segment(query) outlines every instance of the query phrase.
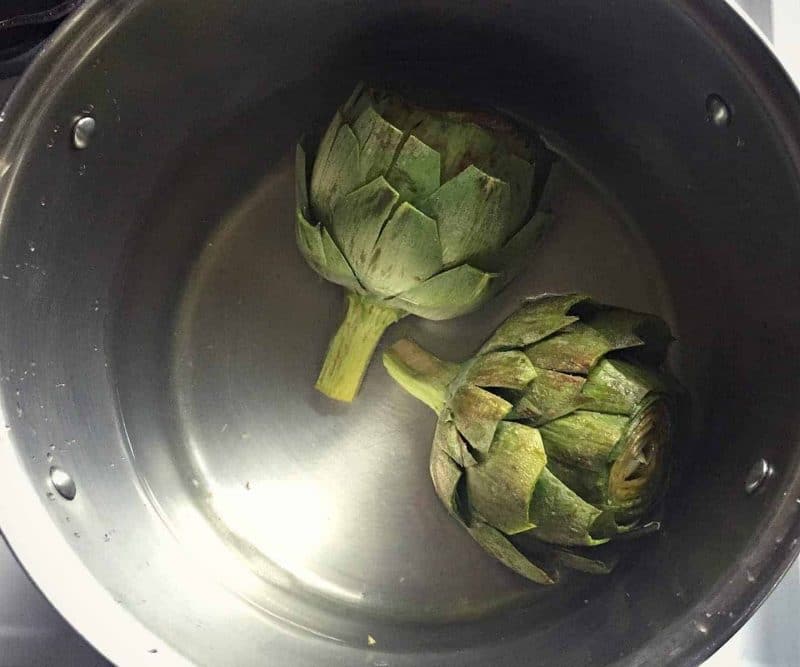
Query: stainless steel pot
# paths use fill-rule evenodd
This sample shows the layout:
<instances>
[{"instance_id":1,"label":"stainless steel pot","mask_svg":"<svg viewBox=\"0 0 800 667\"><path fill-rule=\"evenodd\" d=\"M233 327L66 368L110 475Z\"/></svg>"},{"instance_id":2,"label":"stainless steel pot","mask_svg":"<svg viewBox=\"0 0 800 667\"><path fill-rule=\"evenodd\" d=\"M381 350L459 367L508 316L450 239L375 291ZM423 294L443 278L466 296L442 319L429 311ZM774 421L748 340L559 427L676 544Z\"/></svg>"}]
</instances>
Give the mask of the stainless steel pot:
<instances>
[{"instance_id":1,"label":"stainless steel pot","mask_svg":"<svg viewBox=\"0 0 800 667\"><path fill-rule=\"evenodd\" d=\"M119 664L290 665L505 665L696 664L739 628L778 580L800 548L800 452L796 446L800 408L800 98L769 49L737 13L722 1L651 0L528 2L125 2L108 0L88 4L64 26L22 80L0 119L0 402L6 427L0 436L0 527L22 563L62 614L109 658ZM312 379L342 305L337 289L316 279L292 246L291 151L297 135L324 122L357 79L438 88L494 104L538 126L564 155L556 201L562 221L515 285L481 312L448 324L405 320L385 340L409 333L433 350L457 359L468 353L525 293L579 288L616 303L661 312L679 333L673 363L694 394L693 437L683 441L662 535L637 542L621 568L609 577L574 576L557 588L535 588L488 559L447 517L435 499L425 471L433 417L394 386L375 363L355 405L334 405L313 392ZM744 483L753 464L764 473L747 494Z\"/></svg>"}]
</instances>

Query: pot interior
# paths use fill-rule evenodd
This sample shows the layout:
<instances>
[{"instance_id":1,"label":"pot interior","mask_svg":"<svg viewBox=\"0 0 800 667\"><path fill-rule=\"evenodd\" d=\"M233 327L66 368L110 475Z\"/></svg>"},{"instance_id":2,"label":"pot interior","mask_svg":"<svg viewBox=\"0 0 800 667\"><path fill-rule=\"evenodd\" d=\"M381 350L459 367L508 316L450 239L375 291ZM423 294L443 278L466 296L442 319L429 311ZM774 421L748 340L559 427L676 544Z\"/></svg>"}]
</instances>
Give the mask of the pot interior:
<instances>
[{"instance_id":1,"label":"pot interior","mask_svg":"<svg viewBox=\"0 0 800 667\"><path fill-rule=\"evenodd\" d=\"M573 1L466 7L461 3L401 3L402 7L282 3L137 3L129 10L91 5L70 28L74 36L49 84L11 146L0 238L2 395L15 474L24 475L50 523L110 597L172 649L201 664L432 664L596 664L697 659L710 651L755 604L777 574L774 558L797 536L797 386L800 332L798 181L772 101L758 95L746 69L704 16L677 2L621 2L599 13L592 2ZM558 587L535 587L492 561L448 516L435 497L426 469L435 416L390 381L376 356L356 403L339 405L314 392L315 373L343 311L343 293L308 269L293 243L293 153L299 135L320 131L359 79L403 89L428 90L501 108L539 130L561 155L550 184L558 223L515 283L479 312L444 323L408 318L391 328L382 345L407 335L447 359L465 359L525 295L582 290L601 300L662 315L673 327L672 368L692 393L691 429L680 443L661 534L631 543L624 561L611 576L568 575ZM82 111L95 117L98 128L86 151L70 147L70 124ZM744 494L744 476L762 456L777 472L759 495ZM68 502L47 481L53 464L72 475L78 495ZM706 104L713 93L731 113L728 124L710 122ZM732 35L744 27L721 5ZM756 549L763 534L775 541L769 552Z\"/></svg>"}]
</instances>

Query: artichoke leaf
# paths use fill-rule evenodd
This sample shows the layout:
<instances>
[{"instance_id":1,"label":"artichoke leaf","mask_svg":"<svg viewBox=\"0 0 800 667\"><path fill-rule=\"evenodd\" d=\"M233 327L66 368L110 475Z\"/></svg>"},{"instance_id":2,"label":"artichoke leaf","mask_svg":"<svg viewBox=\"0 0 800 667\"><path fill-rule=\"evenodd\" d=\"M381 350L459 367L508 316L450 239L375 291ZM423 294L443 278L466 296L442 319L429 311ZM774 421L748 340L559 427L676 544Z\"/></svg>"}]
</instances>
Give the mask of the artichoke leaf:
<instances>
[{"instance_id":1,"label":"artichoke leaf","mask_svg":"<svg viewBox=\"0 0 800 667\"><path fill-rule=\"evenodd\" d=\"M531 531L514 536L513 542L525 555L533 555L542 560L546 559L555 565L594 575L606 575L613 571L619 560L619 554L609 551L600 555L595 554L605 548L598 545L593 547L591 556L579 553L575 549L563 547L539 541Z\"/></svg>"},{"instance_id":2,"label":"artichoke leaf","mask_svg":"<svg viewBox=\"0 0 800 667\"><path fill-rule=\"evenodd\" d=\"M386 176L388 182L400 193L401 199L405 200L418 207L420 203L440 187L440 154L425 144L412 134L408 136L401 148L394 163L389 170Z\"/></svg>"},{"instance_id":3,"label":"artichoke leaf","mask_svg":"<svg viewBox=\"0 0 800 667\"><path fill-rule=\"evenodd\" d=\"M539 426L548 457L556 458L563 463L591 470L599 471L607 468L609 456L625 431L628 419L622 416L580 410Z\"/></svg>"},{"instance_id":4,"label":"artichoke leaf","mask_svg":"<svg viewBox=\"0 0 800 667\"><path fill-rule=\"evenodd\" d=\"M477 465L478 463L477 459L475 458L474 451L459 432L458 437L458 441L461 451L462 464L466 468Z\"/></svg>"},{"instance_id":5,"label":"artichoke leaf","mask_svg":"<svg viewBox=\"0 0 800 667\"><path fill-rule=\"evenodd\" d=\"M344 119L341 113L337 111L322 137L315 157L311 175L312 193L315 197L318 190L319 180L322 176L322 171L327 164L331 151L340 129L344 122Z\"/></svg>"},{"instance_id":6,"label":"artichoke leaf","mask_svg":"<svg viewBox=\"0 0 800 667\"><path fill-rule=\"evenodd\" d=\"M515 547L501 532L479 519L474 519L467 528L470 534L488 553L501 563L515 572L537 583L547 585L556 583L559 579L556 572L549 573L533 563Z\"/></svg>"},{"instance_id":7,"label":"artichoke leaf","mask_svg":"<svg viewBox=\"0 0 800 667\"><path fill-rule=\"evenodd\" d=\"M510 214L511 204L510 185L490 176L471 164L454 178L446 182L420 204L420 210L437 220L444 265L450 267L498 249L513 231L507 227L514 222Z\"/></svg>"},{"instance_id":8,"label":"artichoke leaf","mask_svg":"<svg viewBox=\"0 0 800 667\"><path fill-rule=\"evenodd\" d=\"M522 352L513 350L494 352L479 356L469 368L465 379L479 387L491 387L515 389L524 389L537 375L536 371L527 356Z\"/></svg>"},{"instance_id":9,"label":"artichoke leaf","mask_svg":"<svg viewBox=\"0 0 800 667\"><path fill-rule=\"evenodd\" d=\"M638 404L651 392L667 392L671 384L664 374L654 369L632 364L616 359L604 359L591 370L582 392L587 399L586 408L595 411L626 415L631 415Z\"/></svg>"},{"instance_id":10,"label":"artichoke leaf","mask_svg":"<svg viewBox=\"0 0 800 667\"><path fill-rule=\"evenodd\" d=\"M340 200L360 185L359 154L358 140L350 127L342 124L338 130L326 160L317 159L312 170L310 197L313 204L313 212L315 219L326 221L331 220L332 214Z\"/></svg>"},{"instance_id":11,"label":"artichoke leaf","mask_svg":"<svg viewBox=\"0 0 800 667\"><path fill-rule=\"evenodd\" d=\"M458 485L463 473L461 469L448 454L438 447L432 447L430 456L429 469L435 492L445 507L451 515L463 522L460 512L458 501Z\"/></svg>"},{"instance_id":12,"label":"artichoke leaf","mask_svg":"<svg viewBox=\"0 0 800 667\"><path fill-rule=\"evenodd\" d=\"M413 132L423 142L437 151L441 156L441 178L443 183L452 180L471 165L483 171L499 148L498 141L486 130L467 118L469 114L447 112L443 113L424 114L408 119L414 121Z\"/></svg>"},{"instance_id":13,"label":"artichoke leaf","mask_svg":"<svg viewBox=\"0 0 800 667\"><path fill-rule=\"evenodd\" d=\"M527 386L519 399L514 402L514 408L509 418L529 420L534 427L566 415L584 406L590 400L582 396L581 392L586 381L583 377L542 369L536 367L536 376Z\"/></svg>"},{"instance_id":14,"label":"artichoke leaf","mask_svg":"<svg viewBox=\"0 0 800 667\"><path fill-rule=\"evenodd\" d=\"M308 184L307 163L306 154L300 142L296 145L295 162L295 196L296 206L307 221L310 216L309 202L308 195Z\"/></svg>"},{"instance_id":15,"label":"artichoke leaf","mask_svg":"<svg viewBox=\"0 0 800 667\"><path fill-rule=\"evenodd\" d=\"M460 432L471 446L480 452L486 452L490 449L498 423L511 411L512 405L500 397L473 385L462 385L450 400L450 407L453 413L456 426Z\"/></svg>"},{"instance_id":16,"label":"artichoke leaf","mask_svg":"<svg viewBox=\"0 0 800 667\"><path fill-rule=\"evenodd\" d=\"M558 336L552 336L527 347L525 351L535 366L559 372L587 375L592 367L610 351L615 348L613 343L608 340L593 328L580 322L576 322L560 332ZM628 347L620 341L623 346Z\"/></svg>"},{"instance_id":17,"label":"artichoke leaf","mask_svg":"<svg viewBox=\"0 0 800 667\"><path fill-rule=\"evenodd\" d=\"M612 556L604 558L592 558L563 549L559 549L554 555L555 560L559 564L574 570L595 575L605 575L611 573L616 566L619 560L619 556Z\"/></svg>"},{"instance_id":18,"label":"artichoke leaf","mask_svg":"<svg viewBox=\"0 0 800 667\"><path fill-rule=\"evenodd\" d=\"M346 259L326 228L322 226L321 233L321 237L322 247L324 252L325 264L324 268L319 271L322 276L328 280L346 287L357 292L364 292L363 287L358 280Z\"/></svg>"},{"instance_id":19,"label":"artichoke leaf","mask_svg":"<svg viewBox=\"0 0 800 667\"><path fill-rule=\"evenodd\" d=\"M550 471L561 481L583 499L595 505L607 505L609 501L609 474L608 469L600 470L590 470L566 464L550 456L547 464Z\"/></svg>"},{"instance_id":20,"label":"artichoke leaf","mask_svg":"<svg viewBox=\"0 0 800 667\"><path fill-rule=\"evenodd\" d=\"M473 310L487 300L492 293L491 287L496 274L486 273L469 265L465 264L434 275L419 285L408 290L389 300L389 304L424 318L434 320L449 319Z\"/></svg>"},{"instance_id":21,"label":"artichoke leaf","mask_svg":"<svg viewBox=\"0 0 800 667\"><path fill-rule=\"evenodd\" d=\"M359 143L359 150L360 183L366 183L385 173L390 165L403 137L403 133L384 119L370 106L362 112L353 124L353 131Z\"/></svg>"},{"instance_id":22,"label":"artichoke leaf","mask_svg":"<svg viewBox=\"0 0 800 667\"><path fill-rule=\"evenodd\" d=\"M530 520L536 526L532 531L532 535L543 541L562 545L589 546L605 543L609 540L592 538L591 531L596 521L603 515L603 511L586 502L553 475L548 469L544 468L539 477L530 503Z\"/></svg>"},{"instance_id":23,"label":"artichoke leaf","mask_svg":"<svg viewBox=\"0 0 800 667\"><path fill-rule=\"evenodd\" d=\"M462 467L464 464L460 436L452 419L452 415L445 410L437 421L433 442L434 447L439 449L444 452L456 463Z\"/></svg>"},{"instance_id":24,"label":"artichoke leaf","mask_svg":"<svg viewBox=\"0 0 800 667\"><path fill-rule=\"evenodd\" d=\"M419 285L442 268L442 263L436 222L405 201L399 206L383 228L374 247L369 261L360 274L361 281L370 291L383 296L392 296Z\"/></svg>"},{"instance_id":25,"label":"artichoke leaf","mask_svg":"<svg viewBox=\"0 0 800 667\"><path fill-rule=\"evenodd\" d=\"M341 114L348 119L348 122L352 122L358 116L362 110L361 105L366 106L372 102L372 98L366 90L365 85L363 81L359 81L355 86L353 91L341 109Z\"/></svg>"},{"instance_id":26,"label":"artichoke leaf","mask_svg":"<svg viewBox=\"0 0 800 667\"><path fill-rule=\"evenodd\" d=\"M511 213L510 219L517 222L524 221L529 213L534 186L535 169L533 164L512 153L502 152L486 169L487 173L500 180L509 184L511 203L510 209ZM519 229L509 229L507 237Z\"/></svg>"},{"instance_id":27,"label":"artichoke leaf","mask_svg":"<svg viewBox=\"0 0 800 667\"><path fill-rule=\"evenodd\" d=\"M547 459L540 435L536 429L521 424L501 421L497 427L490 450L477 465L466 468L466 487L470 506L488 522L506 534L511 535L528 530L534 526L529 517L529 509L536 484Z\"/></svg>"},{"instance_id":28,"label":"artichoke leaf","mask_svg":"<svg viewBox=\"0 0 800 667\"><path fill-rule=\"evenodd\" d=\"M636 358L654 365L660 365L664 361L669 344L673 339L668 327L662 319L656 316L618 308L601 309L588 323L588 324L606 338L613 345L612 349L619 350L626 348L637 348L630 351Z\"/></svg>"},{"instance_id":29,"label":"artichoke leaf","mask_svg":"<svg viewBox=\"0 0 800 667\"><path fill-rule=\"evenodd\" d=\"M588 300L586 296L579 294L549 295L526 301L523 306L505 320L481 348L480 353L505 349L522 348L543 339L577 321L579 317L567 314L575 305Z\"/></svg>"},{"instance_id":30,"label":"artichoke leaf","mask_svg":"<svg viewBox=\"0 0 800 667\"><path fill-rule=\"evenodd\" d=\"M307 220L299 206L297 206L295 211L296 217L296 223L295 228L297 245L305 259L314 270L321 274L325 274L325 256L320 227L314 225Z\"/></svg>"},{"instance_id":31,"label":"artichoke leaf","mask_svg":"<svg viewBox=\"0 0 800 667\"><path fill-rule=\"evenodd\" d=\"M343 254L349 261L359 279L363 276L370 260L373 248L384 225L398 201L399 195L386 181L383 177L379 177L358 188L340 200L334 211L330 230Z\"/></svg>"}]
</instances>

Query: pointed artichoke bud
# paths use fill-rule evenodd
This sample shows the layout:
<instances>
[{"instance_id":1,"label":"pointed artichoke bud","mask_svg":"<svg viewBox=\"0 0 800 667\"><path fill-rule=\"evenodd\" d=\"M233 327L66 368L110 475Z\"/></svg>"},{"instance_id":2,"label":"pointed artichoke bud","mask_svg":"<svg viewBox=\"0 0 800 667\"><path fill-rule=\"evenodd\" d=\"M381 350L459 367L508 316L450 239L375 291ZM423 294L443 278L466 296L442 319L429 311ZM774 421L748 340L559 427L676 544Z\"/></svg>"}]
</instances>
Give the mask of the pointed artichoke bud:
<instances>
[{"instance_id":1,"label":"pointed artichoke bud","mask_svg":"<svg viewBox=\"0 0 800 667\"><path fill-rule=\"evenodd\" d=\"M302 145L296 148L296 240L303 257L318 274L348 290L348 308L344 321L332 341L317 382L317 388L334 399L353 400L378 340L389 325L408 314L435 320L449 319L478 308L513 276L523 252L529 252L544 231L550 215L536 211L534 176L538 165L550 164L542 144L503 117L489 114L431 110L410 104L394 94L358 87L327 128L310 166Z\"/></svg>"},{"instance_id":2,"label":"pointed artichoke bud","mask_svg":"<svg viewBox=\"0 0 800 667\"><path fill-rule=\"evenodd\" d=\"M576 552L574 548L595 547L642 526L660 499L666 486L670 445L675 432L680 385L662 369L671 335L665 323L655 316L597 304L582 294L541 296L527 301L496 330L471 360L458 364L441 361L409 340L399 341L384 354L385 368L404 389L430 406L439 415L431 453L430 471L436 493L449 511L489 553L518 573L540 583L553 583L557 564L592 572L608 571L601 562ZM524 555L508 537L525 534L539 559Z\"/></svg>"}]
</instances>

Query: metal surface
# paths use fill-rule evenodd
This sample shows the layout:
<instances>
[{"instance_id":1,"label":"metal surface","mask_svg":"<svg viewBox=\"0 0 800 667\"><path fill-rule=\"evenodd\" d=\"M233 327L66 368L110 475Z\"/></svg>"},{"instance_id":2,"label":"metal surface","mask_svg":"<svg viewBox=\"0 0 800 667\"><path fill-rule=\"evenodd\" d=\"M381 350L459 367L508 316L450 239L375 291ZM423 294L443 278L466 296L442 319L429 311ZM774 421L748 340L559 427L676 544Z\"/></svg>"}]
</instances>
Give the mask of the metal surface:
<instances>
[{"instance_id":1,"label":"metal surface","mask_svg":"<svg viewBox=\"0 0 800 667\"><path fill-rule=\"evenodd\" d=\"M719 127L724 127L730 124L731 120L731 113L729 108L723 99L717 95L713 94L706 99L706 108L710 122Z\"/></svg>"},{"instance_id":2,"label":"metal surface","mask_svg":"<svg viewBox=\"0 0 800 667\"><path fill-rule=\"evenodd\" d=\"M796 435L800 284L795 267L800 259L797 95L771 54L723 3L621 2L597 14L594 2L515 3L495 12L461 3L345 4L324 11L316 3L223 5L102 2L86 6L31 70L4 112L0 244L0 304L0 396L8 429L0 435L0 524L20 559L51 600L101 651L119 664L198 662L211 665L459 665L586 664L692 664L706 657L751 613L798 551L800 479ZM467 354L524 293L586 288L599 298L664 314L679 334L672 361L694 394L694 437L684 444L662 535L637 543L626 563L610 578L573 577L559 588L532 588L483 555L442 513L427 480L426 463L433 419L372 366L359 401L351 407L329 404L311 388L314 372L342 309L339 290L314 278L292 246L291 153L296 136L326 119L359 77L465 91L540 125L577 167L563 167L557 205L563 218L523 278L481 313L446 324L404 319L384 342L406 334L452 359ZM745 496L740 485L756 446L780 473L759 495ZM90 103L99 125L88 151L71 151L69 125ZM52 464L68 471L78 487L73 501L48 497ZM706 121L705 101L715 91L735 112L731 123L719 129Z\"/></svg>"},{"instance_id":3,"label":"metal surface","mask_svg":"<svg viewBox=\"0 0 800 667\"><path fill-rule=\"evenodd\" d=\"M81 116L75 123L73 127L72 138L73 147L79 150L83 150L87 148L94 133L96 128L96 120L90 116Z\"/></svg>"},{"instance_id":4,"label":"metal surface","mask_svg":"<svg viewBox=\"0 0 800 667\"><path fill-rule=\"evenodd\" d=\"M752 494L759 490L762 486L770 477L774 475L774 470L766 460L762 458L754 463L747 475L744 486L745 490L748 494Z\"/></svg>"},{"instance_id":5,"label":"metal surface","mask_svg":"<svg viewBox=\"0 0 800 667\"><path fill-rule=\"evenodd\" d=\"M70 475L57 466L50 467L50 479L53 486L60 496L66 500L73 500L77 492L77 489L74 481Z\"/></svg>"}]
</instances>

